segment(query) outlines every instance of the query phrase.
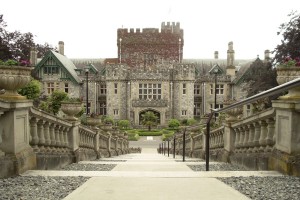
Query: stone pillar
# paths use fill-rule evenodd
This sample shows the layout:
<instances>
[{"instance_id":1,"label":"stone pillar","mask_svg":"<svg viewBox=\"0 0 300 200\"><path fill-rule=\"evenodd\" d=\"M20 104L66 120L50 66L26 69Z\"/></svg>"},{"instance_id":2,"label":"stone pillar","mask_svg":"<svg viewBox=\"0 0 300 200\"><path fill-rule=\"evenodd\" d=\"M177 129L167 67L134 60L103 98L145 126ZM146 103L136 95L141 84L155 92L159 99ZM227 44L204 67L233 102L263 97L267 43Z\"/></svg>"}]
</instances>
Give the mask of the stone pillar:
<instances>
[{"instance_id":1,"label":"stone pillar","mask_svg":"<svg viewBox=\"0 0 300 200\"><path fill-rule=\"evenodd\" d=\"M229 152L230 152L234 151L234 147L235 133L232 127L231 128L231 123L225 123L224 126L224 149Z\"/></svg>"},{"instance_id":2,"label":"stone pillar","mask_svg":"<svg viewBox=\"0 0 300 200\"><path fill-rule=\"evenodd\" d=\"M300 176L300 165L297 157L300 153L300 101L294 100L276 100L272 102L272 105L276 110L275 136L276 140L275 147L275 151L273 151L273 155L270 159L270 163L269 165L272 170L276 170L289 175Z\"/></svg>"},{"instance_id":3,"label":"stone pillar","mask_svg":"<svg viewBox=\"0 0 300 200\"><path fill-rule=\"evenodd\" d=\"M0 133L1 138L0 149L6 154L11 155L7 158L12 165L6 165L7 169L0 169L0 178L18 174L22 173L28 170L36 168L36 158L35 154L33 150L29 144L30 135L29 116L29 110L32 105L32 100L12 101L8 101L0 100L0 104L1 112L3 111L3 113L0 117L0 126L1 124Z\"/></svg>"},{"instance_id":4,"label":"stone pillar","mask_svg":"<svg viewBox=\"0 0 300 200\"><path fill-rule=\"evenodd\" d=\"M99 133L100 131L99 130L95 130L96 134L94 138L94 149L97 153L99 150L99 146L100 148L99 141Z\"/></svg>"},{"instance_id":5,"label":"stone pillar","mask_svg":"<svg viewBox=\"0 0 300 200\"><path fill-rule=\"evenodd\" d=\"M275 127L276 141L276 149L289 154L293 154L300 153L300 117L300 101L277 100L276 100L272 102L273 107L276 109L276 123Z\"/></svg>"}]
</instances>

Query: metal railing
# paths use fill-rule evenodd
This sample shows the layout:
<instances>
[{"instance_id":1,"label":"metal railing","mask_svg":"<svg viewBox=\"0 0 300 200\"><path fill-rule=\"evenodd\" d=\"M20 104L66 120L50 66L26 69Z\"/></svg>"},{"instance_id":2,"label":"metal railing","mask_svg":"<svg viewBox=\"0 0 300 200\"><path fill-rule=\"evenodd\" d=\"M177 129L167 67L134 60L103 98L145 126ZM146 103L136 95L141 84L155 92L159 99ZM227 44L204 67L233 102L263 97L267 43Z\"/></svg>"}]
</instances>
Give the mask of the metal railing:
<instances>
[{"instance_id":1,"label":"metal railing","mask_svg":"<svg viewBox=\"0 0 300 200\"><path fill-rule=\"evenodd\" d=\"M292 88L300 86L300 78L298 78L268 90L255 95L247 98L236 103L231 104L224 108L218 109L212 109L212 111L209 115L207 122L206 121L207 132L205 144L206 148L205 147L206 157L205 155L206 163L206 171L209 171L209 144L210 126L210 122L215 113L217 113L227 111L256 101L260 99L284 92Z\"/></svg>"}]
</instances>

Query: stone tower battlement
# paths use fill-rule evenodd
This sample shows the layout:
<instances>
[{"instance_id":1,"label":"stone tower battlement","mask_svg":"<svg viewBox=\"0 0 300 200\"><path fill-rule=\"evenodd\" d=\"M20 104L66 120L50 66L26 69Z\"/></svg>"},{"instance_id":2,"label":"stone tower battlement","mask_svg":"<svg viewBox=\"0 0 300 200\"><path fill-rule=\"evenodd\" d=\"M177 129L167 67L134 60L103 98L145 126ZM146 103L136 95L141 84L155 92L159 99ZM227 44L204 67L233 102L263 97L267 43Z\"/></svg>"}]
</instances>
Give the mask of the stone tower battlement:
<instances>
[{"instance_id":1,"label":"stone tower battlement","mask_svg":"<svg viewBox=\"0 0 300 200\"><path fill-rule=\"evenodd\" d=\"M175 22L172 22L172 24L169 22L167 22L167 24L164 22L162 22L161 27L161 32L167 33L168 32L173 33L180 34L182 33L183 35L182 29L180 29L180 24L178 21L175 25Z\"/></svg>"},{"instance_id":2,"label":"stone tower battlement","mask_svg":"<svg viewBox=\"0 0 300 200\"><path fill-rule=\"evenodd\" d=\"M182 61L184 40L183 35L183 29L180 28L180 23L171 22L162 22L160 32L158 28L147 28L139 29L141 28L133 29L121 28L117 30L117 35L118 57L119 63L124 63L131 67L141 66L142 65L146 66L156 64L163 61L172 61L180 63Z\"/></svg>"}]
</instances>

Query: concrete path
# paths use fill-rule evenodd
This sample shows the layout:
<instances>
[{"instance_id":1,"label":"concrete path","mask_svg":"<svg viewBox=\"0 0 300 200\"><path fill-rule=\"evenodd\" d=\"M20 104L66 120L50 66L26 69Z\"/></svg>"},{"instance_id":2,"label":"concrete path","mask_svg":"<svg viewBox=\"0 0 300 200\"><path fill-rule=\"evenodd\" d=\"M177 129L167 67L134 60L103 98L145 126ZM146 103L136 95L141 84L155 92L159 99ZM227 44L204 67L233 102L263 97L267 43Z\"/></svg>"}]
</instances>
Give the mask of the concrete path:
<instances>
[{"instance_id":1,"label":"concrete path","mask_svg":"<svg viewBox=\"0 0 300 200\"><path fill-rule=\"evenodd\" d=\"M111 175L115 173L121 175L112 177L111 176L93 177L72 193L65 198L65 200L99 199L104 200L174 200L215 199L230 200L237 199L242 200L248 198L230 187L214 178L197 178L197 172L193 172L185 163L176 161L166 156L155 153L149 149L146 153L129 155L128 160L126 156L118 157L118 159L126 159L126 162L120 162L110 173Z\"/></svg>"},{"instance_id":2,"label":"concrete path","mask_svg":"<svg viewBox=\"0 0 300 200\"><path fill-rule=\"evenodd\" d=\"M158 200L197 200L201 199L210 200L245 200L249 198L222 182L216 179L216 177L247 176L282 176L279 173L270 171L222 171L196 172L190 169L186 164L195 164L204 165L204 162L191 162L196 159L187 158L185 163L179 156L174 160L171 154L170 156L158 154L155 147L157 142L151 140L151 144L146 145L141 154L133 154L123 155L112 158L104 158L99 161L85 161L80 163L87 164L118 164L112 171L50 171L34 170L28 171L22 176L86 176L91 177L89 180L66 197L65 200Z\"/></svg>"}]
</instances>

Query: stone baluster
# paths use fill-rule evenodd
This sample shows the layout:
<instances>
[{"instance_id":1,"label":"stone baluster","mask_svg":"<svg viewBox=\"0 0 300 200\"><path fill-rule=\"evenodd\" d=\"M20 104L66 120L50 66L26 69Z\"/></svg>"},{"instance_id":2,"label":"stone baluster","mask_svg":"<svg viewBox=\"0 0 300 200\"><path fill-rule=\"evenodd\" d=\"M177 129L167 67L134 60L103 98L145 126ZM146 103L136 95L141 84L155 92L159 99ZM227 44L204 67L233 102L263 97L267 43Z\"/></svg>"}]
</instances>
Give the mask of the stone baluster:
<instances>
[{"instance_id":1,"label":"stone baluster","mask_svg":"<svg viewBox=\"0 0 300 200\"><path fill-rule=\"evenodd\" d=\"M91 148L91 141L92 137L91 139L91 133L88 132L87 135L87 147L90 148Z\"/></svg>"},{"instance_id":2,"label":"stone baluster","mask_svg":"<svg viewBox=\"0 0 300 200\"><path fill-rule=\"evenodd\" d=\"M268 125L267 130L268 128L267 138L266 136L267 151L271 151L271 150L275 143L274 137L275 133L275 122L273 118L269 118L267 121Z\"/></svg>"},{"instance_id":3,"label":"stone baluster","mask_svg":"<svg viewBox=\"0 0 300 200\"><path fill-rule=\"evenodd\" d=\"M254 147L254 141L255 129L253 124L249 124L248 126L247 124L249 131L249 135L248 142L249 152L251 152L253 147Z\"/></svg>"},{"instance_id":4,"label":"stone baluster","mask_svg":"<svg viewBox=\"0 0 300 200\"><path fill-rule=\"evenodd\" d=\"M219 142L219 132L218 130L215 134L215 148L218 148Z\"/></svg>"},{"instance_id":5,"label":"stone baluster","mask_svg":"<svg viewBox=\"0 0 300 200\"><path fill-rule=\"evenodd\" d=\"M249 146L248 139L249 141L249 131L248 126L244 126L244 137L243 146L245 149L243 150L247 151L249 149L247 149Z\"/></svg>"},{"instance_id":6,"label":"stone baluster","mask_svg":"<svg viewBox=\"0 0 300 200\"><path fill-rule=\"evenodd\" d=\"M90 141L89 146L90 148L94 148L94 136L91 132L89 135L90 135Z\"/></svg>"},{"instance_id":7,"label":"stone baluster","mask_svg":"<svg viewBox=\"0 0 300 200\"><path fill-rule=\"evenodd\" d=\"M47 148L48 151L51 144L50 134L49 131L50 133L49 126L49 122L46 121L44 124L44 131L45 141L45 145Z\"/></svg>"},{"instance_id":8,"label":"stone baluster","mask_svg":"<svg viewBox=\"0 0 300 200\"><path fill-rule=\"evenodd\" d=\"M217 138L218 132L214 132L213 135L213 140L212 138L213 144L213 148L216 148L217 146Z\"/></svg>"},{"instance_id":9,"label":"stone baluster","mask_svg":"<svg viewBox=\"0 0 300 200\"><path fill-rule=\"evenodd\" d=\"M216 148L217 146L217 133L219 132L215 132L213 135L213 147Z\"/></svg>"},{"instance_id":10,"label":"stone baluster","mask_svg":"<svg viewBox=\"0 0 300 200\"><path fill-rule=\"evenodd\" d=\"M66 127L65 131L64 132L64 145L67 149L69 146L68 133L69 133L70 129L71 128Z\"/></svg>"},{"instance_id":11,"label":"stone baluster","mask_svg":"<svg viewBox=\"0 0 300 200\"><path fill-rule=\"evenodd\" d=\"M83 130L80 130L79 139L80 137L79 142L80 147L83 147L84 146L84 142L83 138L84 140L83 134Z\"/></svg>"},{"instance_id":12,"label":"stone baluster","mask_svg":"<svg viewBox=\"0 0 300 200\"><path fill-rule=\"evenodd\" d=\"M220 137L221 142L221 146L219 147L224 148L224 137L225 133L224 129L222 129Z\"/></svg>"},{"instance_id":13,"label":"stone baluster","mask_svg":"<svg viewBox=\"0 0 300 200\"><path fill-rule=\"evenodd\" d=\"M49 146L54 147L55 147L56 143L55 136L55 124L53 123L52 122L49 126L49 130L51 145Z\"/></svg>"},{"instance_id":14,"label":"stone baluster","mask_svg":"<svg viewBox=\"0 0 300 200\"><path fill-rule=\"evenodd\" d=\"M243 144L245 135L244 128L243 127L239 127L240 133L240 140L239 141L240 151L241 153L244 147Z\"/></svg>"},{"instance_id":15,"label":"stone baluster","mask_svg":"<svg viewBox=\"0 0 300 200\"><path fill-rule=\"evenodd\" d=\"M255 129L254 142L254 150L252 151L257 152L258 152L259 145L259 141L261 130L260 132L261 128L260 124L259 122L255 122L254 125Z\"/></svg>"},{"instance_id":16,"label":"stone baluster","mask_svg":"<svg viewBox=\"0 0 300 200\"><path fill-rule=\"evenodd\" d=\"M5 154L1 149L0 147L0 157L5 156ZM0 145L1 147L1 143L3 142L2 136L2 132L0 132ZM0 113L0 115L1 115L1 114Z\"/></svg>"},{"instance_id":17,"label":"stone baluster","mask_svg":"<svg viewBox=\"0 0 300 200\"><path fill-rule=\"evenodd\" d=\"M234 129L235 133L235 141L234 142L235 150L236 152L239 148L239 144L240 134L239 128L236 128Z\"/></svg>"},{"instance_id":18,"label":"stone baluster","mask_svg":"<svg viewBox=\"0 0 300 200\"><path fill-rule=\"evenodd\" d=\"M81 137L82 143L82 147L86 147L86 137L85 132L86 131L82 130L82 135L81 133L82 139Z\"/></svg>"},{"instance_id":19,"label":"stone baluster","mask_svg":"<svg viewBox=\"0 0 300 200\"><path fill-rule=\"evenodd\" d=\"M218 148L219 142L219 132L218 130L215 134L215 147Z\"/></svg>"},{"instance_id":20,"label":"stone baluster","mask_svg":"<svg viewBox=\"0 0 300 200\"><path fill-rule=\"evenodd\" d=\"M56 144L55 145L56 147L60 147L61 146L60 137L59 138L60 132L60 128L62 128L58 125L56 125L55 128L55 138Z\"/></svg>"},{"instance_id":21,"label":"stone baluster","mask_svg":"<svg viewBox=\"0 0 300 200\"><path fill-rule=\"evenodd\" d=\"M260 122L261 128L261 132L259 140L260 147L260 151L264 151L264 149L266 145L267 131L268 131L267 126L267 125L266 121L262 120Z\"/></svg>"},{"instance_id":22,"label":"stone baluster","mask_svg":"<svg viewBox=\"0 0 300 200\"><path fill-rule=\"evenodd\" d=\"M37 128L39 140L38 145L40 146L40 150L43 150L44 148L45 142L44 129L43 124L44 126L44 121L40 119L37 124Z\"/></svg>"},{"instance_id":23,"label":"stone baluster","mask_svg":"<svg viewBox=\"0 0 300 200\"><path fill-rule=\"evenodd\" d=\"M83 129L82 135L82 139L83 145L81 146L86 147L87 146L86 135L86 133Z\"/></svg>"},{"instance_id":24,"label":"stone baluster","mask_svg":"<svg viewBox=\"0 0 300 200\"><path fill-rule=\"evenodd\" d=\"M60 126L59 133L59 142L60 140L59 150L60 152L64 152L64 148L63 150L64 145L64 141L63 134L65 127L64 126Z\"/></svg>"},{"instance_id":25,"label":"stone baluster","mask_svg":"<svg viewBox=\"0 0 300 200\"><path fill-rule=\"evenodd\" d=\"M31 140L30 144L32 145L34 149L37 149L37 147L39 140L37 130L37 119L33 117L32 119L31 117L30 124L30 128Z\"/></svg>"},{"instance_id":26,"label":"stone baluster","mask_svg":"<svg viewBox=\"0 0 300 200\"><path fill-rule=\"evenodd\" d=\"M210 147L213 148L214 148L213 143L214 145L214 136L213 138L214 134L215 133L211 133L209 137L210 137Z\"/></svg>"}]
</instances>

